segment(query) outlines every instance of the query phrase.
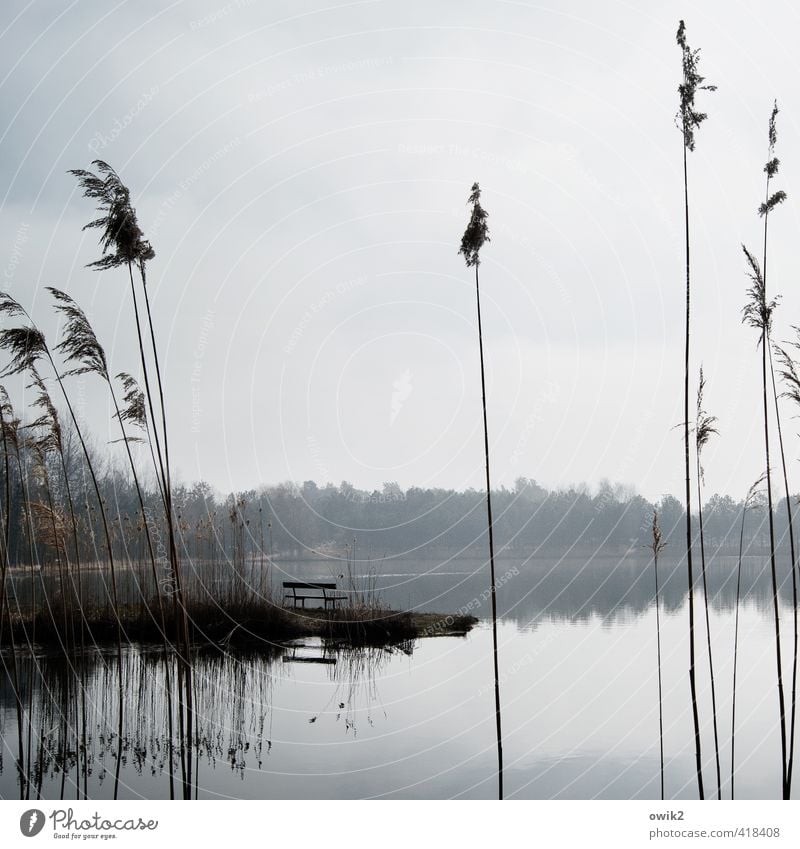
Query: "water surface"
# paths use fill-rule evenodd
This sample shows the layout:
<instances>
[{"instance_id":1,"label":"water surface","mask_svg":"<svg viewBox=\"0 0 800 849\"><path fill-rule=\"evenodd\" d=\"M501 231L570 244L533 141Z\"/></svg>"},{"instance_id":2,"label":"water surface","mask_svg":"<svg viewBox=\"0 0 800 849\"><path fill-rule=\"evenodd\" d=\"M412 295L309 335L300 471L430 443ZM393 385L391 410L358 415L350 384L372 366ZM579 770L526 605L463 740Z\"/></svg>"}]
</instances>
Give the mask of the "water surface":
<instances>
[{"instance_id":1,"label":"water surface","mask_svg":"<svg viewBox=\"0 0 800 849\"><path fill-rule=\"evenodd\" d=\"M496 794L496 756L487 570L483 562L462 559L444 563L396 561L368 565L361 574L380 572L375 591L392 606L449 612L471 611L482 620L467 637L429 638L389 649L339 650L312 639L244 654L200 653L195 662L197 733L190 783L197 798L493 798ZM652 566L644 557L500 561L500 659L507 797L515 798L656 798L660 797L655 605ZM736 797L780 797L780 755L771 596L762 558L750 558L744 571L738 682ZM23 701L31 711L30 759L36 769L30 796L75 798L79 791L76 706L80 698L63 655L39 652L20 661ZM124 655L124 730L118 792L121 798L170 798L163 659L155 647L130 646ZM661 611L667 796L697 797L689 693L685 565L665 558L660 571L663 588ZM112 797L117 758L117 673L114 653L105 651L88 658L85 670L90 798ZM721 557L709 570L710 619L714 653L724 795L729 796L732 662L735 614L735 561ZM3 736L0 797L18 798L16 709L9 680L0 689L0 724ZM698 589L698 674L707 795L716 791L702 592ZM340 566L316 561L282 566L291 577L330 577ZM785 606L786 663L790 664L790 608Z\"/></svg>"}]
</instances>

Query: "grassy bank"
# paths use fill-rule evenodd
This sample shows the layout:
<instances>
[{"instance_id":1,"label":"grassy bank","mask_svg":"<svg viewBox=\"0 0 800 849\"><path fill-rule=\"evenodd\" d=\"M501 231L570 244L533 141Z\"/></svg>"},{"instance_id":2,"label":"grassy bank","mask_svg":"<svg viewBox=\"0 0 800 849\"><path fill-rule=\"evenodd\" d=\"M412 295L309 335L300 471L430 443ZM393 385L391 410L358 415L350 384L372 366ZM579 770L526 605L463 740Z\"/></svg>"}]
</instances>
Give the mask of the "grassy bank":
<instances>
[{"instance_id":1,"label":"grassy bank","mask_svg":"<svg viewBox=\"0 0 800 849\"><path fill-rule=\"evenodd\" d=\"M398 611L383 607L362 606L325 610L319 608L299 609L286 608L267 603L256 605L220 605L208 603L192 606L188 609L192 644L232 647L268 642L275 643L306 637L320 637L353 646L380 646L428 637L465 635L478 622L475 617L463 615ZM51 647L77 643L75 639L82 627L86 644L111 644L116 638L118 621L108 610L99 608L69 612L52 603L49 609L41 610L34 615L12 617L11 625L17 647L31 644ZM119 617L124 641L133 642L160 642L163 637L156 609L122 606ZM166 613L164 627L167 637L175 632L176 612L171 608ZM9 636L8 620L3 621L3 645Z\"/></svg>"}]
</instances>

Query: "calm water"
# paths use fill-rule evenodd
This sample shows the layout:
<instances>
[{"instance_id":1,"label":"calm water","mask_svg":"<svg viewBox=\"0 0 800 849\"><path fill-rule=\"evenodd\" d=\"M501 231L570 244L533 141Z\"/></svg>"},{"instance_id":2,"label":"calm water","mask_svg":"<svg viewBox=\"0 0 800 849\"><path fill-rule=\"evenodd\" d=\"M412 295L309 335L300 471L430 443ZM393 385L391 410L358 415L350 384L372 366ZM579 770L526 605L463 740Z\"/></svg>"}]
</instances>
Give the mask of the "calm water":
<instances>
[{"instance_id":1,"label":"calm water","mask_svg":"<svg viewBox=\"0 0 800 849\"><path fill-rule=\"evenodd\" d=\"M496 793L491 633L484 618L467 637L426 639L392 650L334 652L315 640L254 655L203 655L195 663L198 745L192 769L198 798L394 797L403 798L493 797ZM503 616L499 631L507 797L516 798L659 798L659 774L656 630L652 567L644 558L501 561L499 603ZM737 798L780 797L780 756L771 601L762 558L748 558L745 574L745 601L740 614L740 650L737 717ZM131 646L125 653L125 729L119 795L123 798L169 798L163 663L157 651ZM31 760L38 771L31 796L75 798L77 791L74 721L75 692L63 658L39 655L23 664L24 699L32 714ZM693 798L696 792L688 678L687 618L684 565L665 558L661 572L664 588L661 611L667 796ZM381 562L377 590L393 606L453 612L460 609L487 616L485 564L464 559L442 564L398 561ZM95 656L88 667L86 690L90 763L89 796L112 797L117 753L116 660L112 654ZM724 783L729 781L735 561L722 557L710 569L711 618ZM0 726L3 736L0 797L18 798L16 710L7 678L0 691ZM698 657L707 795L714 791L713 745L702 594L698 593ZM337 564L306 563L283 567L295 578L327 577L337 573ZM787 665L790 661L790 608L784 618Z\"/></svg>"}]
</instances>

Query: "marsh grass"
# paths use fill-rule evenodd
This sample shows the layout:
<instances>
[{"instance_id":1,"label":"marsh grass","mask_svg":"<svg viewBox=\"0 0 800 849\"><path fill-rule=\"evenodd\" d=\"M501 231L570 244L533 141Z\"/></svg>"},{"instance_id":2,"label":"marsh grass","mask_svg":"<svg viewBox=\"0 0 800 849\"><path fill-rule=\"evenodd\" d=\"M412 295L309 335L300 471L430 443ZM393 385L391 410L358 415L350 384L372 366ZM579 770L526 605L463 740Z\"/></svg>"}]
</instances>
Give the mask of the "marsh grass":
<instances>
[{"instance_id":1,"label":"marsh grass","mask_svg":"<svg viewBox=\"0 0 800 849\"><path fill-rule=\"evenodd\" d=\"M737 681L739 641L739 620L741 596L741 584L745 522L749 511L758 507L765 476L763 473L750 487L742 507L739 540L737 570L735 605L732 688L731 713L731 773L730 784L731 800L735 799L735 744Z\"/></svg>"},{"instance_id":2,"label":"marsh grass","mask_svg":"<svg viewBox=\"0 0 800 849\"><path fill-rule=\"evenodd\" d=\"M765 465L765 477L770 547L770 569L772 581L776 661L776 679L778 699L782 762L781 767L782 794L784 799L791 798L791 779L793 748L790 749L794 734L794 706L790 710L790 718L787 724L777 573L777 556L773 509L773 496L771 479L770 426L768 388L772 389L775 416L779 433L787 504L789 491L785 460L771 351L771 335L773 314L778 305L779 297L769 298L767 292L768 226L770 213L787 198L784 191L772 191L771 181L778 172L779 161L775 154L777 138L776 120L778 109L776 102L770 114L768 130L768 158L763 170L766 176L765 199L758 209L758 214L763 220L763 252L761 265L746 246L742 245L751 284L747 291L748 299L742 311L743 321L758 332L758 344L761 349L762 395ZM797 589L794 562L790 567L793 584L794 629L797 633ZM796 660L792 674L791 703L796 704ZM794 559L794 548L791 530L791 507L789 507L789 523L792 561ZM797 654L797 645L795 636L795 658Z\"/></svg>"},{"instance_id":3,"label":"marsh grass","mask_svg":"<svg viewBox=\"0 0 800 849\"><path fill-rule=\"evenodd\" d=\"M55 348L64 355L66 363L72 367L70 373L76 375L89 373L94 374L105 381L121 434L120 441L124 446L141 514L145 514L144 498L131 448L132 441L141 441L141 437L128 435L126 423L145 433L147 429L144 396L134 378L124 372L120 376L124 393L124 409L120 406L108 368L105 352L84 312L68 294L49 286L49 291L54 298L56 312L63 316L62 340ZM149 524L144 520L143 529L156 595L157 620L146 598L142 601L147 616L159 623L160 637L165 660L168 725L168 734L171 746L173 738L173 714L171 700L172 687L169 680L170 668L166 661L171 651L168 641L162 593L157 576L156 561ZM173 774L169 771L170 798L174 798Z\"/></svg>"},{"instance_id":4,"label":"marsh grass","mask_svg":"<svg viewBox=\"0 0 800 849\"><path fill-rule=\"evenodd\" d=\"M127 267L131 291L146 401L150 415L151 453L157 464L155 469L163 502L173 585L171 595L176 623L176 643L179 648L179 691L182 695L179 707L179 723L188 740L192 738L193 712L193 692L190 647L190 623L186 608L181 567L179 559L176 532L176 518L173 506L166 407L157 345L146 281L146 263L155 257L155 252L139 226L136 212L131 202L130 191L113 168L103 160L94 160L98 174L78 168L69 172L77 178L84 196L97 202L98 217L85 225L84 229L99 229L102 256L89 265L99 270ZM133 267L138 270L148 320L150 348L148 352L144 343L136 289L133 276ZM152 358L155 367L159 409L155 409L148 362L148 353ZM191 791L187 780L192 774L190 747L186 764L182 761L184 796Z\"/></svg>"},{"instance_id":5,"label":"marsh grass","mask_svg":"<svg viewBox=\"0 0 800 849\"><path fill-rule=\"evenodd\" d=\"M698 520L700 539L701 571L704 599L704 606L712 706L712 716L718 801L722 799L722 787L715 676L714 672L709 607L709 595L707 578L705 541L702 504L702 488L704 481L704 470L702 464L702 454L712 435L718 434L716 427L716 417L708 415L703 406L704 402L705 380L701 366L697 395L695 425L696 473L698 508Z\"/></svg>"},{"instance_id":6,"label":"marsh grass","mask_svg":"<svg viewBox=\"0 0 800 849\"><path fill-rule=\"evenodd\" d=\"M10 442L16 438L17 431L13 408L4 386L0 386L0 434L3 450L4 486L2 547L0 565L0 660L6 673L10 675L14 697L17 732L17 751L16 764L21 796L26 795L27 773L25 766L25 753L23 743L25 719L25 711L21 695L21 681L18 660L17 642L11 627L12 613L9 597L7 593L7 581L10 564L10 527L11 505ZM11 648L11 669L8 668L6 653L2 651L3 643L3 633L6 621L9 623L9 641Z\"/></svg>"},{"instance_id":7,"label":"marsh grass","mask_svg":"<svg viewBox=\"0 0 800 849\"><path fill-rule=\"evenodd\" d=\"M792 585L793 627L793 656L791 680L790 713L788 733L788 751L785 769L785 782L784 797L791 798L796 723L798 656L799 641L798 624L798 569L793 521L792 501L789 484L780 409L776 381L769 322L767 322L766 344L768 357L776 427L784 488L790 549L790 569ZM763 275L765 288L768 254L768 226L770 213L788 198L783 190L772 191L771 181L778 174L780 162L775 155L775 146L777 142L777 126L776 121L779 110L775 100L770 116L768 128L768 158L763 170L765 177L765 199L758 211L764 222L763 239Z\"/></svg>"},{"instance_id":8,"label":"marsh grass","mask_svg":"<svg viewBox=\"0 0 800 849\"><path fill-rule=\"evenodd\" d=\"M0 348L9 355L10 361L2 375L26 373L38 376L37 363L43 359L48 362L68 410L73 427L80 443L95 494L105 538L111 584L111 601L117 623L116 638L119 674L118 686L120 729L123 721L122 647L123 637L118 611L117 575L110 527L98 479L89 450L71 400L64 383L64 376L59 369L43 334L36 326L25 309L7 293L0 293L0 315L11 318L23 317L28 324L0 330ZM89 365L83 366L84 371L105 366L104 360L85 338L69 339L76 351L85 352ZM30 563L34 564L37 559L32 549ZM118 771L115 783L115 798L118 791ZM20 468L20 481L27 478ZM30 504L30 500L23 492L25 504ZM29 529L32 546L34 537L33 530Z\"/></svg>"},{"instance_id":9,"label":"marsh grass","mask_svg":"<svg viewBox=\"0 0 800 849\"><path fill-rule=\"evenodd\" d=\"M190 601L188 608L195 636L194 647L215 646L227 649L278 642L306 636L320 636L354 646L367 645L382 646L426 636L466 634L477 621L473 616L400 611L384 606L354 605L325 610L321 608L294 609L279 606L255 596L243 600L238 591L233 598L225 594ZM4 619L2 635L4 639L36 632L36 646L60 646L65 617L69 628L84 620L88 639L92 644L103 645L113 641L118 622L122 623L128 640L162 646L162 626L142 604L121 604L118 618L109 614L104 606L87 604L81 612L66 610L60 597L54 595L47 608L41 607L18 612L10 620ZM171 609L165 611L165 623L168 628L174 626ZM46 583L45 592L50 593L53 588Z\"/></svg>"},{"instance_id":10,"label":"marsh grass","mask_svg":"<svg viewBox=\"0 0 800 849\"><path fill-rule=\"evenodd\" d=\"M657 644L658 699L659 709L659 740L660 762L660 780L661 800L665 799L664 741L663 720L662 673L660 606L658 563L659 556L667 544L663 539L663 535L659 525L657 511L654 510L651 530L652 536L649 547L653 556L655 587L655 601Z\"/></svg>"},{"instance_id":11,"label":"marsh grass","mask_svg":"<svg viewBox=\"0 0 800 849\"><path fill-rule=\"evenodd\" d=\"M480 359L481 394L482 402L488 533L490 576L490 581L495 699L496 737L498 761L498 799L504 799L503 782L503 759L498 652L494 534L490 466L484 358L479 279L480 252L486 242L490 241L487 219L489 215L480 204L481 190L477 182L472 185L467 203L472 206L469 222L462 238L459 253L463 255L467 266L475 268L475 284L477 311L477 323Z\"/></svg>"},{"instance_id":12,"label":"marsh grass","mask_svg":"<svg viewBox=\"0 0 800 849\"><path fill-rule=\"evenodd\" d=\"M700 50L690 48L687 40L685 22L680 20L676 38L682 57L682 81L678 87L679 107L676 117L676 123L682 134L685 243L685 335L684 358L684 449L686 536L686 549L689 595L689 647L690 653L689 674L695 742L695 758L699 797L704 798L700 725L697 702L695 651L694 595L694 579L692 557L690 442L689 432L690 426L690 348L691 284L689 185L688 176L688 153L695 150L695 133L708 116L696 109L695 98L699 91L714 91L716 87L705 83L705 78L698 72Z\"/></svg>"}]
</instances>

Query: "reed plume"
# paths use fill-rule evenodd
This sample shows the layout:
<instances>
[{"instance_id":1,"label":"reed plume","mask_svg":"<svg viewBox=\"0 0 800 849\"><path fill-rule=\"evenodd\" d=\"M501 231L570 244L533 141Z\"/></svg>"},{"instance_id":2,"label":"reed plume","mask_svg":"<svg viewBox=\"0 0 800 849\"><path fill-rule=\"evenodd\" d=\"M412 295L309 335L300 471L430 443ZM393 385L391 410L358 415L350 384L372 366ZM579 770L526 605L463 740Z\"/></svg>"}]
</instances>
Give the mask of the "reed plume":
<instances>
[{"instance_id":1,"label":"reed plume","mask_svg":"<svg viewBox=\"0 0 800 849\"><path fill-rule=\"evenodd\" d=\"M780 412L773 359L773 351L768 329L766 340L775 416L787 513L791 566L793 617L793 661L788 738L788 753L786 763L784 797L790 799L793 768L797 698L798 644L798 582L792 506L788 478ZM788 198L783 190L772 191L771 181L778 174L780 161L774 154L777 141L777 116L779 112L777 101L774 101L768 125L768 157L763 169L765 176L765 201L759 206L758 213L763 220L763 281L766 288L768 252L768 233L769 217L772 211Z\"/></svg>"},{"instance_id":2,"label":"reed plume","mask_svg":"<svg viewBox=\"0 0 800 849\"><path fill-rule=\"evenodd\" d=\"M779 160L775 155L778 107L775 101L771 112L768 127L768 158L763 170L765 177L765 199L758 209L758 214L763 220L763 246L762 263L760 267L754 256L743 246L751 282L748 292L748 301L743 311L743 321L758 331L762 357L762 383L767 497L769 514L770 550L770 563L773 582L773 605L775 621L777 678L781 729L782 759L782 791L784 799L790 799L793 762L793 750L796 708L796 691L798 640L797 581L795 566L795 553L789 487L772 355L771 333L772 315L778 303L778 298L767 299L768 235L769 216L774 209L786 200L786 194L783 190L773 191L771 184L779 169ZM794 643L794 660L792 678L790 718L787 723L783 682L773 507L771 480L768 406L767 401L767 371L770 375L788 514L793 595Z\"/></svg>"},{"instance_id":3,"label":"reed plume","mask_svg":"<svg viewBox=\"0 0 800 849\"><path fill-rule=\"evenodd\" d=\"M762 390L765 460L765 481L766 485L769 540L776 654L776 667L782 759L781 768L782 792L785 798L788 759L785 699L781 647L776 547L771 479L771 466L767 388L768 349L773 313L778 303L778 298L767 299L765 278L758 261L748 249L743 245L751 285L747 290L747 301L742 310L742 321L758 332L757 341L762 353Z\"/></svg>"},{"instance_id":4,"label":"reed plume","mask_svg":"<svg viewBox=\"0 0 800 849\"><path fill-rule=\"evenodd\" d=\"M101 377L107 384L121 432L120 441L124 444L131 471L141 513L145 516L145 506L136 466L131 450L131 443L140 438L128 435L124 424L128 423L142 429L146 429L146 417L144 397L135 380L126 373L120 374L124 392L124 407L120 407L108 369L106 356L84 312L69 295L52 287L47 287L56 302L56 310L65 317L62 340L56 347L64 356L66 362L73 365L69 374L93 373ZM160 632L167 676L169 667L169 655L162 598L149 524L145 519L144 530L155 588L159 614ZM167 678L169 738L169 746L172 747L172 715L169 678ZM172 757L170 753L170 796L174 799Z\"/></svg>"},{"instance_id":5,"label":"reed plume","mask_svg":"<svg viewBox=\"0 0 800 849\"><path fill-rule=\"evenodd\" d=\"M690 452L689 424L690 324L691 269L690 256L690 228L687 154L695 149L695 132L707 117L706 113L698 111L695 105L695 97L699 91L714 91L716 87L705 83L705 79L698 71L700 50L690 48L687 41L685 23L681 19L676 37L682 56L682 81L678 88L679 106L675 121L683 136L683 173L685 240L685 333L684 364L684 448L687 562L689 594L688 599L690 656L689 674L695 741L695 755L699 797L704 798L700 728L697 701L695 655L694 600L694 579L692 559Z\"/></svg>"},{"instance_id":6,"label":"reed plume","mask_svg":"<svg viewBox=\"0 0 800 849\"><path fill-rule=\"evenodd\" d=\"M490 240L487 220L489 215L482 207L480 201L481 193L479 185L476 181L472 186L467 203L472 205L470 219L462 237L459 254L463 255L467 266L475 268L478 335L480 357L486 485L491 596L496 731L498 762L498 797L503 800L503 762L498 653L495 565L490 472L490 465L487 412L479 279L480 252L484 244Z\"/></svg>"},{"instance_id":7,"label":"reed plume","mask_svg":"<svg viewBox=\"0 0 800 849\"><path fill-rule=\"evenodd\" d=\"M175 590L172 597L175 610L180 613L179 652L180 659L179 676L183 678L186 704L187 738L192 739L193 695L190 650L189 617L186 607L175 530L175 519L173 506L166 410L161 372L146 280L146 263L156 255L139 226L136 213L131 201L130 192L114 169L101 159L92 162L99 174L79 169L70 171L77 178L85 197L96 200L99 217L85 225L83 229L100 228L102 257L88 265L101 271L127 265L146 397L152 424L152 434L158 466L156 470L160 480L159 488L163 499L169 538L169 552ZM155 366L160 412L160 425L155 411L133 273L134 265L139 272L148 322L152 357ZM191 747L188 751L189 764L184 776L184 796L190 798L191 792L186 773L191 776Z\"/></svg>"},{"instance_id":8,"label":"reed plume","mask_svg":"<svg viewBox=\"0 0 800 849\"><path fill-rule=\"evenodd\" d=\"M130 193L115 170L103 160L94 160L93 164L101 176L82 169L72 169L69 173L76 177L85 197L97 201L97 210L101 215L85 225L83 229L101 229L100 241L103 256L88 266L102 270L147 261L155 256L154 250L139 227L136 214L130 200Z\"/></svg>"}]
</instances>

